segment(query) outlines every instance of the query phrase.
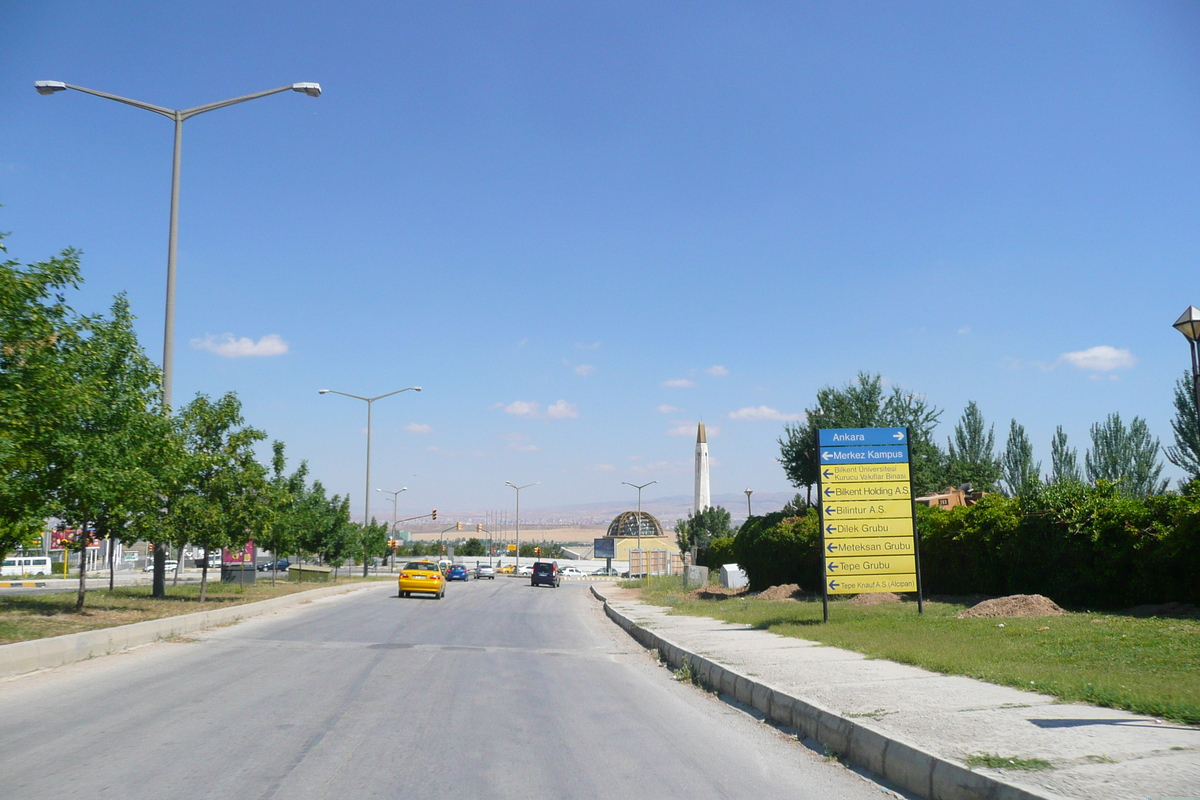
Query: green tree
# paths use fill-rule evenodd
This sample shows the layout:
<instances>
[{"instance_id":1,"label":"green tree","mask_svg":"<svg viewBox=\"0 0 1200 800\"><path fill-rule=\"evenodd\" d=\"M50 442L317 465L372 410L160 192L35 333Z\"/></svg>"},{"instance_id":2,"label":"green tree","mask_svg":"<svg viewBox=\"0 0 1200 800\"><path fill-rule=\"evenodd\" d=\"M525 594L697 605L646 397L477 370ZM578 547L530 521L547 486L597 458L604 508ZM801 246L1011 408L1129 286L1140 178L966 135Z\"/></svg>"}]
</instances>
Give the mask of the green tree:
<instances>
[{"instance_id":1,"label":"green tree","mask_svg":"<svg viewBox=\"0 0 1200 800\"><path fill-rule=\"evenodd\" d=\"M995 449L994 427L987 427L983 417L975 401L969 401L960 420L956 424L953 437L949 441L946 475L948 484L957 485L969 482L976 491L995 491L1001 475L1001 467L994 453Z\"/></svg>"},{"instance_id":2,"label":"green tree","mask_svg":"<svg viewBox=\"0 0 1200 800\"><path fill-rule=\"evenodd\" d=\"M1127 429L1118 413L1113 413L1102 423L1096 423L1091 428L1092 448L1085 453L1085 468L1088 479L1094 483L1105 480L1115 485L1125 494L1134 497L1145 497L1160 494L1166 489L1169 481L1158 479L1164 466L1158 458L1160 442L1151 436L1147 424L1139 417L1134 417Z\"/></svg>"},{"instance_id":3,"label":"green tree","mask_svg":"<svg viewBox=\"0 0 1200 800\"><path fill-rule=\"evenodd\" d=\"M384 556L389 552L387 546L387 532L389 525L385 522L377 522L374 517L369 524L361 524L353 523L351 537L356 546L356 555L361 556L364 578L368 576L370 564L374 558Z\"/></svg>"},{"instance_id":4,"label":"green tree","mask_svg":"<svg viewBox=\"0 0 1200 800\"><path fill-rule=\"evenodd\" d=\"M1174 403L1176 414L1172 421L1175 444L1166 448L1165 453L1169 461L1187 473L1188 477L1184 482L1200 479L1200 420L1198 416L1193 391L1192 376L1185 372L1184 377L1176 383L1174 394Z\"/></svg>"},{"instance_id":5,"label":"green tree","mask_svg":"<svg viewBox=\"0 0 1200 800\"><path fill-rule=\"evenodd\" d=\"M297 542L297 533L304 523L304 501L308 488L306 484L308 469L306 461L289 475L285 473L286 467L285 444L275 440L272 444L271 474L269 480L269 492L271 511L270 521L263 533L260 543L273 554L271 577L273 585L276 579L275 565L281 557L294 553Z\"/></svg>"},{"instance_id":6,"label":"green tree","mask_svg":"<svg viewBox=\"0 0 1200 800\"><path fill-rule=\"evenodd\" d=\"M1055 434L1051 444L1051 467L1050 484L1055 485L1062 483L1082 483L1082 474L1078 465L1077 450L1068 446L1068 438L1061 426L1057 426Z\"/></svg>"},{"instance_id":7,"label":"green tree","mask_svg":"<svg viewBox=\"0 0 1200 800\"><path fill-rule=\"evenodd\" d=\"M860 372L855 381L841 388L826 386L818 391L815 405L805 411L805 422L785 425L784 434L778 441L781 449L780 461L790 482L798 488L806 488L807 502L811 504L813 487L817 484L819 467L816 439L816 430L829 428L910 427L910 446L912 455L914 488L920 494L940 488L943 480L943 456L933 439L933 432L942 412L927 402L922 396L893 387L890 393L884 393L881 375Z\"/></svg>"},{"instance_id":8,"label":"green tree","mask_svg":"<svg viewBox=\"0 0 1200 800\"><path fill-rule=\"evenodd\" d=\"M1033 462L1033 449L1023 426L1014 419L1010 423L1010 429L1005 448L1000 460L1002 477L1009 495L1015 497L1025 492L1040 481L1041 462Z\"/></svg>"},{"instance_id":9,"label":"green tree","mask_svg":"<svg viewBox=\"0 0 1200 800\"><path fill-rule=\"evenodd\" d=\"M486 555L486 550L485 546L481 540L475 537L471 537L465 543L460 551L463 556L481 556Z\"/></svg>"},{"instance_id":10,"label":"green tree","mask_svg":"<svg viewBox=\"0 0 1200 800\"><path fill-rule=\"evenodd\" d=\"M706 551L713 539L732 536L731 513L721 506L707 508L691 514L685 519L677 520L675 528L677 545L681 552L690 552L695 549L699 559L699 554Z\"/></svg>"}]
</instances>

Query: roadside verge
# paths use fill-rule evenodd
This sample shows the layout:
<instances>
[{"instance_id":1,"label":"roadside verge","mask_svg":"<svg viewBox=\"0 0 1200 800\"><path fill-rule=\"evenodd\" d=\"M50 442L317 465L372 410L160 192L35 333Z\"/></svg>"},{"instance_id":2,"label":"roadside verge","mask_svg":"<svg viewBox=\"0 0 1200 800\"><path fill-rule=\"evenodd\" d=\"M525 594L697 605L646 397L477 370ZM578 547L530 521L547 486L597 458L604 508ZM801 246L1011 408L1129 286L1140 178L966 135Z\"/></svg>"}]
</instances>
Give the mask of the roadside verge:
<instances>
[{"instance_id":1,"label":"roadside verge","mask_svg":"<svg viewBox=\"0 0 1200 800\"><path fill-rule=\"evenodd\" d=\"M141 645L239 621L332 595L390 584L381 582L318 588L251 603L64 635L0 645L0 680L117 652Z\"/></svg>"}]
</instances>

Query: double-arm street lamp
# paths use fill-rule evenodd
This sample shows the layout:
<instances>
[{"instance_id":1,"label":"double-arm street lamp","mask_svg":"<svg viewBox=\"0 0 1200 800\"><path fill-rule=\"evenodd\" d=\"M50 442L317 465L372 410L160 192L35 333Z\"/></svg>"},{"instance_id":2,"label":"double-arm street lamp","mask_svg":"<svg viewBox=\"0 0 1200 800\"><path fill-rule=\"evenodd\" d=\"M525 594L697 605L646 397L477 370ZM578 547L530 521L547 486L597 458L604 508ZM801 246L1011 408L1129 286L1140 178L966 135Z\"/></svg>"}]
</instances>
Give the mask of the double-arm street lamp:
<instances>
[{"instance_id":1,"label":"double-arm street lamp","mask_svg":"<svg viewBox=\"0 0 1200 800\"><path fill-rule=\"evenodd\" d=\"M390 535L394 537L397 520L397 504L398 494L407 491L407 487L395 491L385 490L377 488L376 491L392 495L391 499L393 503L393 518ZM395 554L393 549L392 562L392 566L394 569Z\"/></svg>"},{"instance_id":2,"label":"double-arm street lamp","mask_svg":"<svg viewBox=\"0 0 1200 800\"><path fill-rule=\"evenodd\" d=\"M637 525L637 529L638 551L642 550L640 539L642 526L641 495L642 490L646 487L657 483L657 480L640 485L636 485L629 482L622 482L623 485L628 485L638 490ZM645 559L645 555L643 552L643 563ZM632 571L629 576L632 577Z\"/></svg>"},{"instance_id":3,"label":"double-arm street lamp","mask_svg":"<svg viewBox=\"0 0 1200 800\"><path fill-rule=\"evenodd\" d=\"M1198 420L1200 420L1200 310L1194 306L1190 306L1172 326L1179 331L1188 339L1191 351L1193 379L1193 400Z\"/></svg>"},{"instance_id":4,"label":"double-arm street lamp","mask_svg":"<svg viewBox=\"0 0 1200 800\"><path fill-rule=\"evenodd\" d=\"M420 392L422 387L409 387L404 389L398 390L374 397L365 397L328 389L318 390L321 395L331 393L361 400L367 403L367 436L366 459L366 485L364 501L364 527L370 523L369 507L370 495L371 436L372 422L372 406L374 401L410 390ZM366 559L364 554L364 578L366 575Z\"/></svg>"},{"instance_id":5,"label":"double-arm street lamp","mask_svg":"<svg viewBox=\"0 0 1200 800\"><path fill-rule=\"evenodd\" d=\"M504 484L516 490L516 521L515 530L516 552L516 558L514 570L514 576L519 566L519 524L520 520L519 513L519 494L521 489L528 488L539 484L541 482L537 482L521 486L517 486L511 482L507 481Z\"/></svg>"},{"instance_id":6,"label":"double-arm street lamp","mask_svg":"<svg viewBox=\"0 0 1200 800\"><path fill-rule=\"evenodd\" d=\"M320 96L322 87L317 83L297 83L183 110L174 110L119 96L58 81L35 81L35 88L39 94L48 95L71 89L157 113L175 121L175 130L170 213L163 360L163 403L169 410L172 400L175 300L178 205L181 162L182 124L186 119L210 111L290 90L315 98Z\"/></svg>"}]
</instances>

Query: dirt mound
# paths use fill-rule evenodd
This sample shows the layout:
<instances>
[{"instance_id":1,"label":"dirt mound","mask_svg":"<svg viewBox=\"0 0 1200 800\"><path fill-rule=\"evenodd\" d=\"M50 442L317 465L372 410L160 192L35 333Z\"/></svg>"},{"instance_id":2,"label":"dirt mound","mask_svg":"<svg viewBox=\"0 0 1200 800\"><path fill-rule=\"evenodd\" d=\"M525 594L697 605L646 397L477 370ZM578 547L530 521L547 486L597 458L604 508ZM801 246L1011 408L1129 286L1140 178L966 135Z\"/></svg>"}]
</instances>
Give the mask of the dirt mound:
<instances>
[{"instance_id":1,"label":"dirt mound","mask_svg":"<svg viewBox=\"0 0 1200 800\"><path fill-rule=\"evenodd\" d=\"M984 601L959 613L957 618L997 618L1055 616L1065 615L1065 611L1049 599L1041 595L1014 595Z\"/></svg>"},{"instance_id":2,"label":"dirt mound","mask_svg":"<svg viewBox=\"0 0 1200 800\"><path fill-rule=\"evenodd\" d=\"M715 599L721 600L742 595L749 591L745 588L731 588L712 585L693 590L683 596L687 599L700 599L704 600Z\"/></svg>"},{"instance_id":3,"label":"dirt mound","mask_svg":"<svg viewBox=\"0 0 1200 800\"><path fill-rule=\"evenodd\" d=\"M772 586L758 594L759 599L774 601L796 599L802 596L801 590L799 584L784 584L784 585Z\"/></svg>"},{"instance_id":4,"label":"dirt mound","mask_svg":"<svg viewBox=\"0 0 1200 800\"><path fill-rule=\"evenodd\" d=\"M897 594L889 592L884 592L880 593L870 593L857 595L849 601L850 605L865 606L889 603L897 603L901 602L903 598Z\"/></svg>"}]
</instances>

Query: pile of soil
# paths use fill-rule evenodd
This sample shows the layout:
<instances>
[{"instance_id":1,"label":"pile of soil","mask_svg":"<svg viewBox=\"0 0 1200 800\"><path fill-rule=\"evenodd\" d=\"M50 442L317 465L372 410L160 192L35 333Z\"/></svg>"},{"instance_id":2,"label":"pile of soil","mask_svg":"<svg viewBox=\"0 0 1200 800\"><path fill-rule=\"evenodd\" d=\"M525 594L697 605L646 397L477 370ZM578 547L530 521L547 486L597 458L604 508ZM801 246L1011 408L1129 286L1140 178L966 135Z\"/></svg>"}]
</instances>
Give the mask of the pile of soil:
<instances>
[{"instance_id":1,"label":"pile of soil","mask_svg":"<svg viewBox=\"0 0 1200 800\"><path fill-rule=\"evenodd\" d=\"M804 596L798 584L783 584L785 585L772 586L758 594L759 599L774 601L797 599L803 598Z\"/></svg>"},{"instance_id":2,"label":"pile of soil","mask_svg":"<svg viewBox=\"0 0 1200 800\"><path fill-rule=\"evenodd\" d=\"M730 588L712 585L692 590L683 596L687 599L694 599L709 600L714 599L721 600L743 595L748 592L748 588Z\"/></svg>"},{"instance_id":3,"label":"pile of soil","mask_svg":"<svg viewBox=\"0 0 1200 800\"><path fill-rule=\"evenodd\" d=\"M1015 595L987 600L957 614L957 618L999 618L1053 616L1066 615L1065 611L1052 601L1041 595Z\"/></svg>"},{"instance_id":4,"label":"pile of soil","mask_svg":"<svg viewBox=\"0 0 1200 800\"><path fill-rule=\"evenodd\" d=\"M858 606L865 606L888 603L900 603L903 599L900 595L889 592L882 592L880 593L871 593L855 595L848 603Z\"/></svg>"}]
</instances>

